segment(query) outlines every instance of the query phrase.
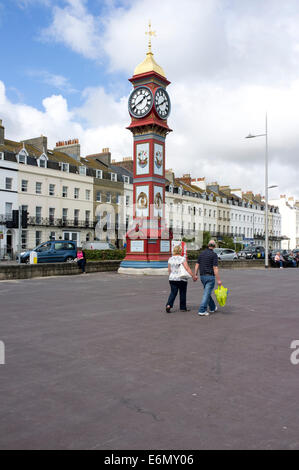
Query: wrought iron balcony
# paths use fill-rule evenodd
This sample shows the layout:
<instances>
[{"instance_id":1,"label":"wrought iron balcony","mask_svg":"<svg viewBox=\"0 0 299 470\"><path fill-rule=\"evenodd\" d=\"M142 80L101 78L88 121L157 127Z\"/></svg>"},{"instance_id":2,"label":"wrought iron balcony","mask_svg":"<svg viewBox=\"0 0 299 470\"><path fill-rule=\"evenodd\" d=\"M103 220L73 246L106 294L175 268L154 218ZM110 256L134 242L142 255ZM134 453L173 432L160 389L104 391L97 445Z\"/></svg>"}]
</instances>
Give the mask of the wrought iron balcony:
<instances>
[{"instance_id":1,"label":"wrought iron balcony","mask_svg":"<svg viewBox=\"0 0 299 470\"><path fill-rule=\"evenodd\" d=\"M93 229L96 223L90 220L68 219L60 218L56 218L48 217L50 218L38 217L31 217L31 215L28 219L28 226L40 226L51 227L82 228L88 228Z\"/></svg>"}]
</instances>

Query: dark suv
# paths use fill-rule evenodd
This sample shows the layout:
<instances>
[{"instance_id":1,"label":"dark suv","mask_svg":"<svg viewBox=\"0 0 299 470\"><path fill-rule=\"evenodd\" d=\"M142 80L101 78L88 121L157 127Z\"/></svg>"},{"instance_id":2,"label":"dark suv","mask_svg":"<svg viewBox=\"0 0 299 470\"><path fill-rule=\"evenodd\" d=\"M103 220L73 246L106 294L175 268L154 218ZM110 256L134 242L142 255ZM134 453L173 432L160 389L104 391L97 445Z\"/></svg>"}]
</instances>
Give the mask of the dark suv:
<instances>
[{"instance_id":1,"label":"dark suv","mask_svg":"<svg viewBox=\"0 0 299 470\"><path fill-rule=\"evenodd\" d=\"M241 258L250 259L264 259L265 255L265 248L262 246L251 246L241 250L239 253L239 257Z\"/></svg>"},{"instance_id":2,"label":"dark suv","mask_svg":"<svg viewBox=\"0 0 299 470\"><path fill-rule=\"evenodd\" d=\"M30 251L35 251L37 254L37 262L40 263L63 262L68 262L72 261L76 258L77 254L77 246L76 242L72 241L58 240L52 240L41 244L33 250L27 251L20 254L20 259L21 263L29 263L30 255Z\"/></svg>"}]
</instances>

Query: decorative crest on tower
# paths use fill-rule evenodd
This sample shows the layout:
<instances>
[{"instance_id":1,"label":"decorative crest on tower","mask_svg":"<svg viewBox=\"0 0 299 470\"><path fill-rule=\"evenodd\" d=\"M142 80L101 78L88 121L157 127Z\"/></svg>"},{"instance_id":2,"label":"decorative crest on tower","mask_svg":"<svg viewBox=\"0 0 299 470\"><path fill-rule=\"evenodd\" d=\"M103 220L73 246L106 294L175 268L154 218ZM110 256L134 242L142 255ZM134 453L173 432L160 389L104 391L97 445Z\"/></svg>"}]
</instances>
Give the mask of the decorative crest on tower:
<instances>
[{"instance_id":1,"label":"decorative crest on tower","mask_svg":"<svg viewBox=\"0 0 299 470\"><path fill-rule=\"evenodd\" d=\"M156 31L152 31L151 26L151 20L149 20L149 31L146 31L145 34L149 36L148 51L149 53L153 52L151 50L151 38L152 36L156 37Z\"/></svg>"}]
</instances>

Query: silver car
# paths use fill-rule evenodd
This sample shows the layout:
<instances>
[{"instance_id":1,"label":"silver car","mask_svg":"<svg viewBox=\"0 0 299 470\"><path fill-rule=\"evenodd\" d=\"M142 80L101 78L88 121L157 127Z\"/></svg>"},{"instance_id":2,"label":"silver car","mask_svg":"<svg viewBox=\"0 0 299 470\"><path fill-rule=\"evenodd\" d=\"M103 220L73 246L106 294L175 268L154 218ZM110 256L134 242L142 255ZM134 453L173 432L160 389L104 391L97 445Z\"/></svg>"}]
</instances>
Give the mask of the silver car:
<instances>
[{"instance_id":1,"label":"silver car","mask_svg":"<svg viewBox=\"0 0 299 470\"><path fill-rule=\"evenodd\" d=\"M219 260L233 260L238 259L237 253L234 250L225 248L215 248L214 251L217 255Z\"/></svg>"}]
</instances>

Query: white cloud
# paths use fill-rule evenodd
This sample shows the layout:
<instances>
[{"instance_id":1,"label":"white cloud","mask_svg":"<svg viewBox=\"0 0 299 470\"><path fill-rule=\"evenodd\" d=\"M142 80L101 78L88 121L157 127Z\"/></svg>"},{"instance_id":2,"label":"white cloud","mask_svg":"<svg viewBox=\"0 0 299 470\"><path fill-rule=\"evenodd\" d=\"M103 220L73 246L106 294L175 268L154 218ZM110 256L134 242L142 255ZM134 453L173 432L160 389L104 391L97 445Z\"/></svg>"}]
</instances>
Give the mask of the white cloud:
<instances>
[{"instance_id":1,"label":"white cloud","mask_svg":"<svg viewBox=\"0 0 299 470\"><path fill-rule=\"evenodd\" d=\"M217 180L221 183L261 191L264 184L264 138L245 140L247 133L264 133L264 113L268 112L269 136L270 183L279 184L279 192L293 192L299 196L297 186L298 172L297 167L299 114L297 105L299 96L299 6L296 0L252 0L248 1L230 0L152 0L150 11L146 0L127 0L119 7L119 2L105 1L106 7L101 17L90 14L89 2L82 0L66 0L65 6L52 6L52 21L42 37L60 43L91 60L107 59L111 73L124 73L128 77L132 76L135 66L144 59L147 46L145 32L148 16L157 35L153 40L153 50L157 61L164 69L172 84L168 89L173 104L169 124L175 131L167 137L167 165L179 173L190 171L195 176L207 176L208 181ZM110 145L115 157L132 154L132 137L124 127L130 123L127 108L127 97L117 98L102 87L94 87L82 91L82 104L71 111L67 111L67 103L63 98L51 97L44 101L45 110L41 115L31 107L32 123L36 118L36 129L45 126L38 132L51 134L52 140L80 137L84 153L91 153ZM53 125L54 110L59 110L63 120L58 128ZM17 139L28 130L20 121Z\"/></svg>"},{"instance_id":2,"label":"white cloud","mask_svg":"<svg viewBox=\"0 0 299 470\"><path fill-rule=\"evenodd\" d=\"M86 0L66 0L67 4L64 8L58 6L54 6L53 11L53 20L50 26L42 32L41 37L44 40L53 42L62 43L74 51L90 59L98 59L101 55L101 39L99 34L100 26L100 21L88 12L86 6Z\"/></svg>"},{"instance_id":3,"label":"white cloud","mask_svg":"<svg viewBox=\"0 0 299 470\"><path fill-rule=\"evenodd\" d=\"M54 74L45 70L28 70L27 75L40 81L52 87L56 88L61 91L63 91L67 93L74 93L78 91L71 86L69 79L63 76L58 74Z\"/></svg>"},{"instance_id":4,"label":"white cloud","mask_svg":"<svg viewBox=\"0 0 299 470\"><path fill-rule=\"evenodd\" d=\"M82 148L83 155L100 151L104 147L110 147L115 158L120 158L126 155L131 149L131 139L129 133L125 128L126 122L122 121L122 115L124 115L124 100L113 102L113 97L108 95L101 89L90 89L83 93L86 100L81 108L70 110L66 99L61 95L53 95L42 100L43 108L42 112L31 106L12 103L7 97L4 83L0 81L0 116L5 127L6 137L17 141L42 134L49 138L49 145L53 147L58 140L67 140L71 138L79 138ZM95 112L102 116L101 120L96 121L94 117L88 118L86 104L88 100L92 101L93 97L96 104ZM105 120L106 110L112 107L115 111L115 119ZM83 127L82 120L88 121L88 128Z\"/></svg>"}]
</instances>

